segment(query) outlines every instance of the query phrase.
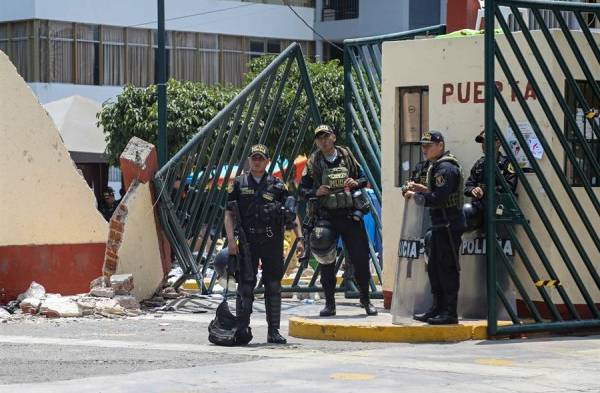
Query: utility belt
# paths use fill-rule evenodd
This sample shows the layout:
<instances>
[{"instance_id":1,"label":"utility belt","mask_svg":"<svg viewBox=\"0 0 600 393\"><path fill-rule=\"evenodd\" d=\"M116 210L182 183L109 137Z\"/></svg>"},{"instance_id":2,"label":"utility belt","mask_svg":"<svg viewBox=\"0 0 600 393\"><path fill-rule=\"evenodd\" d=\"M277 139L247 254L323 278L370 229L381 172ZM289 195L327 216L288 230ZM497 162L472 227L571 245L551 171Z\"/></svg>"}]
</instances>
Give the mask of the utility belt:
<instances>
[{"instance_id":1,"label":"utility belt","mask_svg":"<svg viewBox=\"0 0 600 393\"><path fill-rule=\"evenodd\" d=\"M278 234L282 232L281 226L272 226L250 226L244 227L244 231L247 236L255 238L260 237L272 238Z\"/></svg>"},{"instance_id":2,"label":"utility belt","mask_svg":"<svg viewBox=\"0 0 600 393\"><path fill-rule=\"evenodd\" d=\"M342 191L333 192L328 195L323 196L319 197L319 203L320 207L327 210L350 209L354 207L354 202L351 191L340 190Z\"/></svg>"}]
</instances>

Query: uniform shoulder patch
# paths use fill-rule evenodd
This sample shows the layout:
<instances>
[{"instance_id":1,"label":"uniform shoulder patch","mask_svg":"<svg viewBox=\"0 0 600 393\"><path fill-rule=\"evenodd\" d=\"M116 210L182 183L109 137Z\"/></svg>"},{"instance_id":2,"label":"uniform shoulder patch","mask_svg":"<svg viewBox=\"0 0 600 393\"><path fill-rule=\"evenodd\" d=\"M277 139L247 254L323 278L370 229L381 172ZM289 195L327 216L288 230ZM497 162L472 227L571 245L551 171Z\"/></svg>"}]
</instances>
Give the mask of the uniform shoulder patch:
<instances>
[{"instance_id":1,"label":"uniform shoulder patch","mask_svg":"<svg viewBox=\"0 0 600 393\"><path fill-rule=\"evenodd\" d=\"M509 162L507 166L507 171L512 174L516 174L514 166Z\"/></svg>"},{"instance_id":2,"label":"uniform shoulder patch","mask_svg":"<svg viewBox=\"0 0 600 393\"><path fill-rule=\"evenodd\" d=\"M441 187L445 185L446 181L445 177L442 175L438 175L436 176L435 177L435 184L437 187Z\"/></svg>"}]
</instances>

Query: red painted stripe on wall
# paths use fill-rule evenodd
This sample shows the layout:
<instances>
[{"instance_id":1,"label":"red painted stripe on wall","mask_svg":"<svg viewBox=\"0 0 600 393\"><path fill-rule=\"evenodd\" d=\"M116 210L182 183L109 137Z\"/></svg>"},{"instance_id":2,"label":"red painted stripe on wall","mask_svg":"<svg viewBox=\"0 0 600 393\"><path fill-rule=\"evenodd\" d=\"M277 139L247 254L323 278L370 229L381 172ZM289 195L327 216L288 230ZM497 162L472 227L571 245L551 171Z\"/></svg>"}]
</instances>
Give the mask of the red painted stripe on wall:
<instances>
[{"instance_id":1,"label":"red painted stripe on wall","mask_svg":"<svg viewBox=\"0 0 600 393\"><path fill-rule=\"evenodd\" d=\"M69 295L88 292L90 281L101 275L106 243L89 243L85 244L30 245L8 246L0 246L0 303L5 303L16 298L19 294L25 291L33 280L44 286L49 293L59 293L63 295Z\"/></svg>"}]
</instances>

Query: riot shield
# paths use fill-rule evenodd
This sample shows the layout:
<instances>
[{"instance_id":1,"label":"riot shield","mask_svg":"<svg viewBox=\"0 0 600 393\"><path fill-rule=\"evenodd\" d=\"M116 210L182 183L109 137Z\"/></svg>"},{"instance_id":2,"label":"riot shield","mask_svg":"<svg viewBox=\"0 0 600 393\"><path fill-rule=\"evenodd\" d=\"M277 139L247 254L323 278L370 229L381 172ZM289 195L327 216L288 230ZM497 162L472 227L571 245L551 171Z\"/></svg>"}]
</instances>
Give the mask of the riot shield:
<instances>
[{"instance_id":1,"label":"riot shield","mask_svg":"<svg viewBox=\"0 0 600 393\"><path fill-rule=\"evenodd\" d=\"M486 279L487 273L486 254L489 249L485 241L485 234L479 230L463 233L460 251L460 262L461 266L460 283L460 289L458 297L458 313L460 318L479 319L485 319L487 315L487 283ZM512 308L516 310L516 295L507 271L503 263L498 261L496 271L497 283ZM512 245L502 228L498 228L498 241L506 256L507 262L513 264L513 254ZM496 307L499 319L510 319L506 309L497 296L493 294L497 300Z\"/></svg>"},{"instance_id":2,"label":"riot shield","mask_svg":"<svg viewBox=\"0 0 600 393\"><path fill-rule=\"evenodd\" d=\"M425 312L431 305L432 297L428 277L424 241L425 235L430 226L429 210L416 204L413 199L408 199L405 205L401 229L401 234L398 246L397 264L391 309L392 323L397 324L405 323L407 318L411 318L416 313Z\"/></svg>"}]
</instances>

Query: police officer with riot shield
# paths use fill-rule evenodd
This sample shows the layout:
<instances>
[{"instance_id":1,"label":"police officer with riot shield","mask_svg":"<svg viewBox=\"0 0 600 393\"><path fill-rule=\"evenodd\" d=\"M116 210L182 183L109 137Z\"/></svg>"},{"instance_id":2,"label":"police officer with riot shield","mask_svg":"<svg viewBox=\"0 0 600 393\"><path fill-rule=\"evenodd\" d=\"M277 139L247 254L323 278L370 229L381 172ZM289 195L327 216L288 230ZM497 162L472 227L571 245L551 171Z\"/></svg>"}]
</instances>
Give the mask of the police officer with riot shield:
<instances>
[{"instance_id":1,"label":"police officer with riot shield","mask_svg":"<svg viewBox=\"0 0 600 393\"><path fill-rule=\"evenodd\" d=\"M462 209L462 198L463 180L461 168L456 158L446 150L443 135L437 131L431 131L423 134L421 141L424 155L431 162L427 178L427 186L414 183L409 183L409 189L404 195L407 199L414 198L416 203L430 208L430 214L432 223L431 252L428 265L428 275L432 289L433 299L432 307L426 313L414 315L414 319L435 325L444 324L458 324L457 309L459 282L459 248L465 225L465 221Z\"/></svg>"},{"instance_id":2,"label":"police officer with riot shield","mask_svg":"<svg viewBox=\"0 0 600 393\"><path fill-rule=\"evenodd\" d=\"M485 180L484 175L485 157L481 156L474 164L470 172L470 176L465 183L464 190L464 195L472 198L471 202L464 205L464 211L466 219L467 230L479 229L483 227L483 220L485 212ZM501 141L496 137L495 142L496 163L501 174L504 178L511 189L510 191L515 195L518 179L514 167L508 158L500 152ZM475 138L475 143L480 143L485 153L484 136L484 131L481 131ZM502 187L498 181L495 192L502 192Z\"/></svg>"},{"instance_id":3,"label":"police officer with riot shield","mask_svg":"<svg viewBox=\"0 0 600 393\"><path fill-rule=\"evenodd\" d=\"M225 216L225 225L228 241L228 250L230 255L237 255L245 248L236 243L234 228L236 218L233 209L239 208L240 223L248 243L246 248L250 254L250 264L243 263L239 257L236 276L238 284L236 310L237 316L244 316L248 325L254 299L254 291L257 281L256 277L260 260L265 290L265 307L268 326L268 343L285 344L287 340L279 333L281 312L281 280L284 274L283 245L286 220L292 222L295 233L299 239L298 252L302 252L304 248L300 225L295 213L295 207L285 184L280 180L267 174L266 170L269 160L268 148L260 143L251 147L249 159L250 171L236 178L229 189L227 210ZM249 258L246 254L241 258Z\"/></svg>"},{"instance_id":4,"label":"police officer with riot shield","mask_svg":"<svg viewBox=\"0 0 600 393\"><path fill-rule=\"evenodd\" d=\"M348 148L335 145L336 135L328 125L320 125L313 131L317 150L309 157L300 185L300 195L311 203L309 210L315 219L315 225L310 235L309 241L312 253L321 264L321 281L327 302L320 316L332 316L336 314L335 295L336 278L335 263L337 239L341 236L354 269L355 277L360 293L360 303L368 315L376 315L377 311L369 300L370 265L369 242L362 218L369 210L369 204L366 194L361 189L367 185L367 181L358 162Z\"/></svg>"}]
</instances>

